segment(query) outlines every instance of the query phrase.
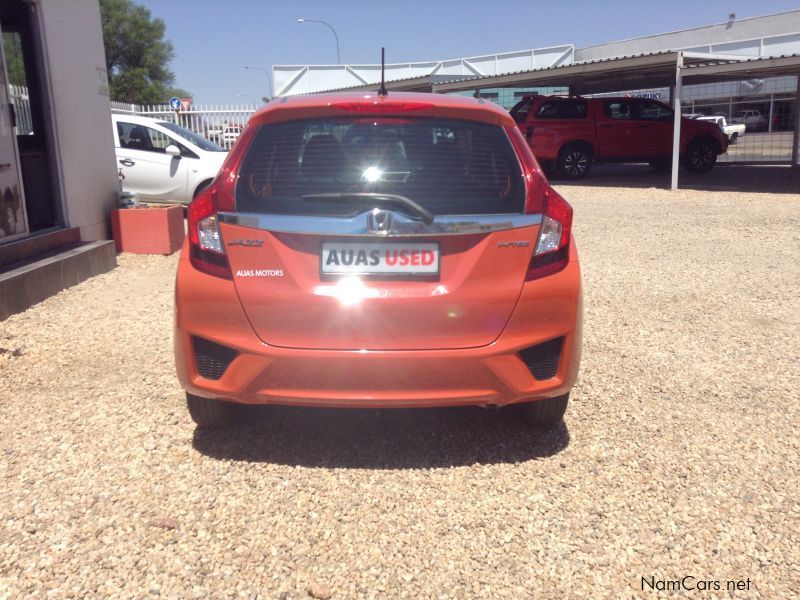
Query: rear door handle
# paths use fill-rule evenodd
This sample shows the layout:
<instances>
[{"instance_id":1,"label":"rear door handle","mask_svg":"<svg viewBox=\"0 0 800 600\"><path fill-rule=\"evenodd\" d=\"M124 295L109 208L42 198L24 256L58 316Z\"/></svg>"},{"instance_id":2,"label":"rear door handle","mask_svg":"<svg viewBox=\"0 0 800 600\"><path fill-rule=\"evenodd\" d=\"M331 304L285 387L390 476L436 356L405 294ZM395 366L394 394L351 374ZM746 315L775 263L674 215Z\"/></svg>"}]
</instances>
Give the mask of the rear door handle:
<instances>
[{"instance_id":1,"label":"rear door handle","mask_svg":"<svg viewBox=\"0 0 800 600\"><path fill-rule=\"evenodd\" d=\"M609 128L613 126L609 123L604 123L606 124L600 124L600 127L603 128Z\"/></svg>"},{"instance_id":2,"label":"rear door handle","mask_svg":"<svg viewBox=\"0 0 800 600\"><path fill-rule=\"evenodd\" d=\"M121 159L119 160L120 164L121 164L128 167L136 165L134 161L128 158L124 158L126 159Z\"/></svg>"}]
</instances>

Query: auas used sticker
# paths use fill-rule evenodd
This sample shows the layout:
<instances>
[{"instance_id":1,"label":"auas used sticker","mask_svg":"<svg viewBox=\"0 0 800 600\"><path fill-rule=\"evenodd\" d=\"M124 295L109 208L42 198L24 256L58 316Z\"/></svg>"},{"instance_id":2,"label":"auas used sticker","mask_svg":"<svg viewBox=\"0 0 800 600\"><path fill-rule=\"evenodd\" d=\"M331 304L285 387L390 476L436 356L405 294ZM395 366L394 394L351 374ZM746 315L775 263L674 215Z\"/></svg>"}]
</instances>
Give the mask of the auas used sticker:
<instances>
[{"instance_id":1,"label":"auas used sticker","mask_svg":"<svg viewBox=\"0 0 800 600\"><path fill-rule=\"evenodd\" d=\"M321 251L321 272L331 274L435 274L439 272L439 245L434 243L334 243L324 242Z\"/></svg>"}]
</instances>

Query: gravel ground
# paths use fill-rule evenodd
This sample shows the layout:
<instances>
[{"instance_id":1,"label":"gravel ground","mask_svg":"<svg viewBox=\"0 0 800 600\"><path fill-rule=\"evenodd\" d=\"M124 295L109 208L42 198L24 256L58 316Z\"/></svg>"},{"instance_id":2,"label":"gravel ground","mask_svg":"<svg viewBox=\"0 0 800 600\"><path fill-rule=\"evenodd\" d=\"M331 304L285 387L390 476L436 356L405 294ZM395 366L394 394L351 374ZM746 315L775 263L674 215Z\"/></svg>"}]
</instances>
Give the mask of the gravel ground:
<instances>
[{"instance_id":1,"label":"gravel ground","mask_svg":"<svg viewBox=\"0 0 800 600\"><path fill-rule=\"evenodd\" d=\"M719 582L721 590L687 592L688 597L727 597L728 579L750 586L735 597L797 597L800 593L800 465L797 428L800 391L800 196L562 186L576 208L576 233L585 274L585 337L583 369L563 428L551 433L532 432L500 411L465 409L385 412L255 408L244 426L220 434L196 431L186 412L172 367L171 314L175 257L119 256L119 268L68 290L0 325L0 598L213 597L232 598L461 598L678 597L683 592L642 590L642 578L658 583L688 577Z\"/></svg>"}]
</instances>

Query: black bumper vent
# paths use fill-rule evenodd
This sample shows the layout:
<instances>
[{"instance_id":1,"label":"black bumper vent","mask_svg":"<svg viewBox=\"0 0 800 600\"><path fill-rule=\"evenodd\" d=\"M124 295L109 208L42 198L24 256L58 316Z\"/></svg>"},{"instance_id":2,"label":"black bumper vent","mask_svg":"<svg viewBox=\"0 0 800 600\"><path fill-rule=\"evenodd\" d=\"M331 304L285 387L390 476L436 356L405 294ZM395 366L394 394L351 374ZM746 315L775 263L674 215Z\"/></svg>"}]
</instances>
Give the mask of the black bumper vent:
<instances>
[{"instance_id":1,"label":"black bumper vent","mask_svg":"<svg viewBox=\"0 0 800 600\"><path fill-rule=\"evenodd\" d=\"M238 355L237 351L213 342L198 337L194 337L193 342L196 364L198 372L202 377L212 380L216 380L220 379L234 358Z\"/></svg>"},{"instance_id":2,"label":"black bumper vent","mask_svg":"<svg viewBox=\"0 0 800 600\"><path fill-rule=\"evenodd\" d=\"M521 358L528 368L535 379L540 381L553 378L557 372L564 338L562 337L522 350L519 354Z\"/></svg>"}]
</instances>

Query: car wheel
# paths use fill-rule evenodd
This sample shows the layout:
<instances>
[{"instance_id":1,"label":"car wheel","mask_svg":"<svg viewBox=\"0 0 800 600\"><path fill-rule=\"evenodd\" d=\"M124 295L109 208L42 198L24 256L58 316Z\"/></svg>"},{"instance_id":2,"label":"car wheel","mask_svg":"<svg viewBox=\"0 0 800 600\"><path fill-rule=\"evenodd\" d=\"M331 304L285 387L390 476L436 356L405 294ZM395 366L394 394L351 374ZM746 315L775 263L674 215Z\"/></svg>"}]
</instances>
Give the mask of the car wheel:
<instances>
[{"instance_id":1,"label":"car wheel","mask_svg":"<svg viewBox=\"0 0 800 600\"><path fill-rule=\"evenodd\" d=\"M561 396L516 404L509 407L512 411L516 412L519 417L536 426L548 429L555 427L562 422L568 405L570 394L568 393Z\"/></svg>"},{"instance_id":2,"label":"car wheel","mask_svg":"<svg viewBox=\"0 0 800 600\"><path fill-rule=\"evenodd\" d=\"M237 405L219 400L204 398L187 393L186 396L188 411L193 421L200 427L219 427L227 425L234 421L238 407Z\"/></svg>"},{"instance_id":3,"label":"car wheel","mask_svg":"<svg viewBox=\"0 0 800 600\"><path fill-rule=\"evenodd\" d=\"M558 157L556 166L558 175L564 178L574 180L579 179L587 175L591 168L592 160L592 152L587 146L580 144L571 144L562 149Z\"/></svg>"},{"instance_id":4,"label":"car wheel","mask_svg":"<svg viewBox=\"0 0 800 600\"><path fill-rule=\"evenodd\" d=\"M736 144L738 140L738 132L734 132L731 136L729 142L730 145Z\"/></svg>"},{"instance_id":5,"label":"car wheel","mask_svg":"<svg viewBox=\"0 0 800 600\"><path fill-rule=\"evenodd\" d=\"M703 139L692 141L689 145L686 156L686 166L690 171L698 173L704 173L710 170L716 163L718 154L715 144L709 140Z\"/></svg>"}]
</instances>

